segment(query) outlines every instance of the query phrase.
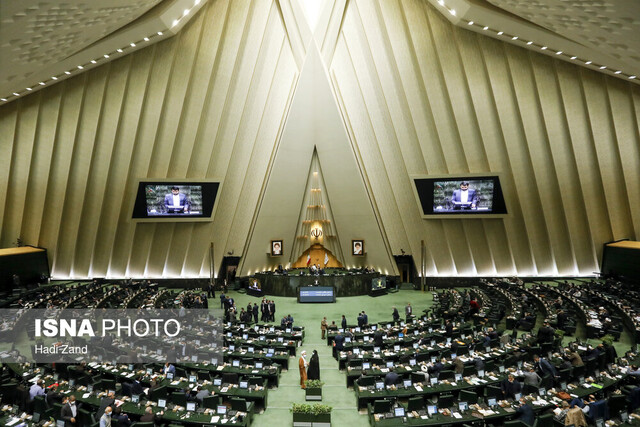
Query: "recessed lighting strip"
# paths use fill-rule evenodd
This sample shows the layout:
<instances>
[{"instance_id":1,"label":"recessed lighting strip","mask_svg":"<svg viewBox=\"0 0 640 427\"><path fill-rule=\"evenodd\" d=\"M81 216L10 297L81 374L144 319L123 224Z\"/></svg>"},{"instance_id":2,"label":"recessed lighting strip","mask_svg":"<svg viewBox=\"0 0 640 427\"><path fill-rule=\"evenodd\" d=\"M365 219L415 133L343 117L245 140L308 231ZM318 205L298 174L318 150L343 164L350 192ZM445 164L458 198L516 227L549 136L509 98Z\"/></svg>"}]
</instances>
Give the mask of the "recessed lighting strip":
<instances>
[{"instance_id":1,"label":"recessed lighting strip","mask_svg":"<svg viewBox=\"0 0 640 427\"><path fill-rule=\"evenodd\" d=\"M488 26L483 25L471 20L460 19L462 22L466 22L466 25L479 28L484 31L492 32L499 38L503 38L507 41L517 44L521 43L532 48L538 48L542 51L546 51L554 54L558 56L564 57L571 61L581 61L585 65L590 66L594 69L614 75L618 77L625 77L630 80L638 79L636 75L625 73L620 70L613 69L605 65L592 63L594 61L582 59L575 55L569 54L561 50L554 50L545 45L538 44L534 41L524 39L519 36L495 29L492 29ZM438 5L440 6L451 15L456 16L456 10L448 7L444 0L437 0Z\"/></svg>"},{"instance_id":2,"label":"recessed lighting strip","mask_svg":"<svg viewBox=\"0 0 640 427\"><path fill-rule=\"evenodd\" d=\"M128 49L132 49L149 41L154 38L161 37L164 35L163 31L157 31L157 32L138 41L134 41L122 47L117 49L113 52L106 53L100 57L92 59L90 62L84 64L80 64L67 70L60 74L51 77L50 79L39 82L37 86L45 86L58 80L63 77L63 74L67 76L98 64L111 57L125 52ZM33 91L33 87L28 87L23 90L25 91L13 92L11 95L0 97L0 102L5 103ZM181 20L190 14L193 9L201 3L201 0L194 0L194 3L192 7L184 10L178 18L173 21L172 28L179 24ZM452 12L455 16L455 11Z\"/></svg>"}]
</instances>

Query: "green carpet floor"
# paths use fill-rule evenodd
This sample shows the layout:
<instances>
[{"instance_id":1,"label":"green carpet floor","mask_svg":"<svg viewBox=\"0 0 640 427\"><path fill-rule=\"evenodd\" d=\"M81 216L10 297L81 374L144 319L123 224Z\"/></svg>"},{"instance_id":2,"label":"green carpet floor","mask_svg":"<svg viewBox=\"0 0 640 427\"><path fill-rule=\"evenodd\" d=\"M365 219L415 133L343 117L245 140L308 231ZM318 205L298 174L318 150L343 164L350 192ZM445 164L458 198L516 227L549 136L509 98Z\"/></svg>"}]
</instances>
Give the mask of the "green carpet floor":
<instances>
[{"instance_id":1,"label":"green carpet floor","mask_svg":"<svg viewBox=\"0 0 640 427\"><path fill-rule=\"evenodd\" d=\"M325 382L323 389L323 403L333 407L332 418L332 425L356 427L370 425L365 411L357 412L354 389L346 389L346 375L338 370L338 364L331 354L331 349L321 338L320 323L323 316L327 317L328 322L335 321L339 326L342 314L345 314L349 324L356 324L358 312L365 310L371 323L392 320L392 306L396 306L403 316L406 303L410 302L414 309L414 314L421 314L424 309L430 308L433 304L432 293L409 290L401 290L396 293L378 297L363 296L338 298L335 304L298 304L296 298L284 297L267 297L276 301L276 320L278 325L282 316L292 314L295 326L305 326L306 335L302 347L298 349L296 359L290 359L291 369L281 375L279 387L269 391L267 408L263 413L255 416L253 425L259 427L287 426L292 424L292 416L289 411L292 403L305 403L305 395L299 384L300 380L296 361L302 349L306 350L309 359L314 349L319 352L321 380ZM238 308L246 306L248 302L258 302L262 299L237 292L230 292ZM631 337L626 329L619 342L614 343L620 356L631 347ZM575 335L585 341L585 330L580 321ZM575 340L575 336L564 338L566 342ZM209 301L219 307L219 299ZM597 345L598 340L589 340L592 344Z\"/></svg>"},{"instance_id":2,"label":"green carpet floor","mask_svg":"<svg viewBox=\"0 0 640 427\"><path fill-rule=\"evenodd\" d=\"M346 388L346 375L338 370L338 362L331 356L332 350L321 337L320 324L322 317L326 316L329 323L333 320L339 325L343 313L349 324L357 324L357 314L364 309L371 323L392 320L392 306L396 305L399 311L403 314L405 305L409 302L414 306L414 313L418 314L433 304L432 293L409 290L402 290L398 292L376 298L367 296L338 298L335 304L298 304L296 298L272 297L276 304L276 318L278 324L283 315L292 314L295 326L305 326L306 335L302 347L298 349L296 359L290 359L291 369L281 375L279 387L268 394L268 406L264 413L256 416L253 425L259 427L268 426L270 427L292 425L292 417L289 410L292 403L305 403L304 391L300 387L300 379L296 361L302 349L306 350L309 359L314 349L318 351L320 362L320 377L325 384L323 388L323 403L333 407L332 416L332 425L356 427L370 425L365 411L359 413L356 408L356 400L354 390ZM248 302L259 302L261 298L253 297L236 292L230 292L238 308L246 306Z\"/></svg>"}]
</instances>

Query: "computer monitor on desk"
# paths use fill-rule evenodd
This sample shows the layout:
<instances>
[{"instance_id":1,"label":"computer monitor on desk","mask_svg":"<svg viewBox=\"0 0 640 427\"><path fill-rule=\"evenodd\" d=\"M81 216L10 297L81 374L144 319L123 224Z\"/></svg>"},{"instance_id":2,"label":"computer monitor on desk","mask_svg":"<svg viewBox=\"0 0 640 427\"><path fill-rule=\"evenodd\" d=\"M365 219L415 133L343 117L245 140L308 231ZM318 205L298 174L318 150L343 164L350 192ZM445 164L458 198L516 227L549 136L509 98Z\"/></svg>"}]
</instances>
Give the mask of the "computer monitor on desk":
<instances>
[{"instance_id":1,"label":"computer monitor on desk","mask_svg":"<svg viewBox=\"0 0 640 427\"><path fill-rule=\"evenodd\" d=\"M432 416L433 415L437 414L437 406L435 405L428 405L427 409L428 415Z\"/></svg>"},{"instance_id":2,"label":"computer monitor on desk","mask_svg":"<svg viewBox=\"0 0 640 427\"><path fill-rule=\"evenodd\" d=\"M196 410L196 403L194 402L187 402L186 406L186 410L189 412L195 412Z\"/></svg>"},{"instance_id":3,"label":"computer monitor on desk","mask_svg":"<svg viewBox=\"0 0 640 427\"><path fill-rule=\"evenodd\" d=\"M384 389L384 382L383 382L379 381L381 382L376 382L375 385L376 390L380 390Z\"/></svg>"},{"instance_id":4,"label":"computer monitor on desk","mask_svg":"<svg viewBox=\"0 0 640 427\"><path fill-rule=\"evenodd\" d=\"M405 409L402 407L398 407L394 409L394 415L397 417L404 417L405 415Z\"/></svg>"}]
</instances>

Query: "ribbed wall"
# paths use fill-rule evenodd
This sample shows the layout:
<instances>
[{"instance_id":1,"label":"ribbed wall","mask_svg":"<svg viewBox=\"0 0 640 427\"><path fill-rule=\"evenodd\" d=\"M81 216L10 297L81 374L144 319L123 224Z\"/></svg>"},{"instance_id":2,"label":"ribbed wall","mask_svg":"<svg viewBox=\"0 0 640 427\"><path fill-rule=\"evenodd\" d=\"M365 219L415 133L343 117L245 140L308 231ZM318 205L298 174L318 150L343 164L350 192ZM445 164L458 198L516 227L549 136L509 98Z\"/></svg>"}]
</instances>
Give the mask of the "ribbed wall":
<instances>
[{"instance_id":1,"label":"ribbed wall","mask_svg":"<svg viewBox=\"0 0 640 427\"><path fill-rule=\"evenodd\" d=\"M217 262L225 251L241 252L250 226L269 159L288 106L298 72L275 1L212 1L175 37L0 108L0 156L3 166L0 171L0 201L1 247L11 246L20 235L25 243L48 247L54 277L121 276L209 276L208 247L214 241ZM134 223L130 221L137 179L144 178L216 178L224 181L213 223L170 224Z\"/></svg>"},{"instance_id":2,"label":"ribbed wall","mask_svg":"<svg viewBox=\"0 0 640 427\"><path fill-rule=\"evenodd\" d=\"M427 270L429 275L560 274L589 274L599 269L602 243L615 239L640 237L640 162L638 116L640 112L640 89L634 85L452 26L427 2L417 0L373 2L364 0L350 2L330 67L350 133L356 142L383 222L394 253L409 249L419 261L420 240L425 239L428 250ZM461 174L499 171L510 215L507 219L422 220L411 187L411 174Z\"/></svg>"},{"instance_id":3,"label":"ribbed wall","mask_svg":"<svg viewBox=\"0 0 640 427\"><path fill-rule=\"evenodd\" d=\"M337 1L330 27L342 26L337 38L325 37L321 49L377 215L394 254L403 249L419 262L420 240L427 241L429 275L588 274L598 269L602 242L622 238L640 238L640 87L452 26L424 1L351 1L344 16ZM0 195L0 247L11 246L20 235L26 243L49 248L54 276L208 276L208 248L214 241L218 263L223 253L233 249L238 256L245 247L270 162L287 113L299 71L276 1L210 1L195 19L175 37L11 103L0 108ZM507 219L422 220L411 186L410 174L454 174L499 171L510 214ZM136 180L144 178L217 178L223 181L213 222L192 224L137 224L130 221Z\"/></svg>"}]
</instances>

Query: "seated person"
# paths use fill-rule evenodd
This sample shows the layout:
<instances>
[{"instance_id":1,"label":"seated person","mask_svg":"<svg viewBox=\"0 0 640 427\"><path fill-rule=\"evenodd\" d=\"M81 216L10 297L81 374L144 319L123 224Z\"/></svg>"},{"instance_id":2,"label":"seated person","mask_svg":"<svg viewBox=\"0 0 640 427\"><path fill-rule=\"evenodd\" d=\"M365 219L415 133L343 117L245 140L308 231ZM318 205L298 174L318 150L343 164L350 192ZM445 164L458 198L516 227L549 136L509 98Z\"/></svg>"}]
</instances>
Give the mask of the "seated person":
<instances>
[{"instance_id":1,"label":"seated person","mask_svg":"<svg viewBox=\"0 0 640 427\"><path fill-rule=\"evenodd\" d=\"M514 375L509 374L507 379L501 382L501 390L504 398L509 399L515 399L515 395L521 392L522 388L520 382L516 381Z\"/></svg>"}]
</instances>

